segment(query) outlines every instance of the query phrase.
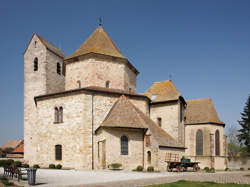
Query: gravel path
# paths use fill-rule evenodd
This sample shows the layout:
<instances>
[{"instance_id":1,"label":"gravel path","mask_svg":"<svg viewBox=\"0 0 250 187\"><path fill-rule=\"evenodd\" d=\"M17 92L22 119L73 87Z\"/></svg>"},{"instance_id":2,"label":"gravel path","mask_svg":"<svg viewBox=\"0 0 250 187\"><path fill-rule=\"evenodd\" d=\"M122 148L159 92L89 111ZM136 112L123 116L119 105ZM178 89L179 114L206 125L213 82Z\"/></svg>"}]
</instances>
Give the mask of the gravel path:
<instances>
[{"instance_id":1,"label":"gravel path","mask_svg":"<svg viewBox=\"0 0 250 187\"><path fill-rule=\"evenodd\" d=\"M250 172L218 172L213 174L209 173L201 173L187 172L181 173L171 172L151 173L147 173L119 171L108 171L104 170L96 171L86 171L64 170L38 169L37 172L37 178L36 183L40 186L77 186L92 187L96 186L101 187L117 187L115 186L124 187L133 187L172 182L180 180L205 181L212 181L220 183L229 183L250 184L250 177L245 177L246 174L250 174ZM23 181L20 185L27 186L27 181ZM3 170L4 169L0 168L0 175L3 175Z\"/></svg>"}]
</instances>

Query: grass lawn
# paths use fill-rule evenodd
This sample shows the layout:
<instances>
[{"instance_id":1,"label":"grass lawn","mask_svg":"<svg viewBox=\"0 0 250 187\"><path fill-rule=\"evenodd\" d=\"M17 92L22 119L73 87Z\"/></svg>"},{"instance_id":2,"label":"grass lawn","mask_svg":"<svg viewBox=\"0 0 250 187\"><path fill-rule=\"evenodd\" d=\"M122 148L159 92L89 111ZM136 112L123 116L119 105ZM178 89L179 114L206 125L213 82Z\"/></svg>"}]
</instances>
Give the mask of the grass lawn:
<instances>
[{"instance_id":1,"label":"grass lawn","mask_svg":"<svg viewBox=\"0 0 250 187\"><path fill-rule=\"evenodd\" d=\"M9 182L9 180L5 177L0 177L0 187L4 187L8 186L13 187L19 187L16 185L13 184L15 183Z\"/></svg>"},{"instance_id":2,"label":"grass lawn","mask_svg":"<svg viewBox=\"0 0 250 187\"><path fill-rule=\"evenodd\" d=\"M187 181L181 180L176 182L170 183L157 185L147 186L150 187L247 187L247 186L249 187L250 185L246 184L233 184L231 183L227 184L223 184L211 182L199 182Z\"/></svg>"}]
</instances>

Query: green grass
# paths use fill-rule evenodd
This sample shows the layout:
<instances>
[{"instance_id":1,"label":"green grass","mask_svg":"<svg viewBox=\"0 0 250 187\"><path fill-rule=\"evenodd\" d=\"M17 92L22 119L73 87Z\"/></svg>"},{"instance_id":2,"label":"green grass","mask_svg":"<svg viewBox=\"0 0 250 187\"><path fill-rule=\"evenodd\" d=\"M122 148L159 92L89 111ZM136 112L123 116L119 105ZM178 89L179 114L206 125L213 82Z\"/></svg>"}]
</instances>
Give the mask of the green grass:
<instances>
[{"instance_id":1,"label":"green grass","mask_svg":"<svg viewBox=\"0 0 250 187\"><path fill-rule=\"evenodd\" d=\"M250 185L247 184L232 184L234 183L223 184L211 182L197 182L181 180L176 182L170 183L157 185L147 186L150 187L246 187Z\"/></svg>"},{"instance_id":2,"label":"green grass","mask_svg":"<svg viewBox=\"0 0 250 187\"><path fill-rule=\"evenodd\" d=\"M250 174L246 175L244 176L250 177Z\"/></svg>"}]
</instances>

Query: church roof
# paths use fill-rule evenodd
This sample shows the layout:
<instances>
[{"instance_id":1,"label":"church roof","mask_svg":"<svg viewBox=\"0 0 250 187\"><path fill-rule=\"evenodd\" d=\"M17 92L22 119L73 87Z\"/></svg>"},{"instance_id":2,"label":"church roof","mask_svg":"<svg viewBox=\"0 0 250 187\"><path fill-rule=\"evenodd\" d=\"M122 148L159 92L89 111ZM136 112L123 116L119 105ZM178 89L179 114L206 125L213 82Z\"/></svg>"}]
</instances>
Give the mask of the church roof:
<instances>
[{"instance_id":1,"label":"church roof","mask_svg":"<svg viewBox=\"0 0 250 187\"><path fill-rule=\"evenodd\" d=\"M66 60L83 55L90 53L94 53L107 55L116 57L125 58L116 46L113 41L112 41L104 30L103 27L99 26L90 36L75 52L66 58L64 59Z\"/></svg>"},{"instance_id":2,"label":"church roof","mask_svg":"<svg viewBox=\"0 0 250 187\"><path fill-rule=\"evenodd\" d=\"M18 147L19 145L23 144L23 140L8 140L5 144L1 146L2 149L9 148L13 148L14 149Z\"/></svg>"},{"instance_id":3,"label":"church roof","mask_svg":"<svg viewBox=\"0 0 250 187\"><path fill-rule=\"evenodd\" d=\"M21 145L16 148L16 149L11 152L13 153L24 153L24 144L21 144Z\"/></svg>"},{"instance_id":4,"label":"church roof","mask_svg":"<svg viewBox=\"0 0 250 187\"><path fill-rule=\"evenodd\" d=\"M37 34L36 34L39 39L46 47L48 49L55 53L61 57L65 58L64 57L64 53L63 55L62 51L57 48L52 44L46 40L42 38L42 37Z\"/></svg>"},{"instance_id":5,"label":"church roof","mask_svg":"<svg viewBox=\"0 0 250 187\"><path fill-rule=\"evenodd\" d=\"M123 95L116 101L116 102L113 106L108 114L105 119L100 126L101 127L106 127L127 128L148 129L152 134L152 135L156 140L160 146L177 147L183 148L183 146L177 143L177 141L170 135L161 128L147 116L140 110L135 106Z\"/></svg>"},{"instance_id":6,"label":"church roof","mask_svg":"<svg viewBox=\"0 0 250 187\"><path fill-rule=\"evenodd\" d=\"M150 88L146 91L145 90L144 95L148 96L152 101L152 103L157 102L165 101L178 100L181 95L178 91L175 86L171 80L165 80L167 81L156 82L152 84Z\"/></svg>"},{"instance_id":7,"label":"church roof","mask_svg":"<svg viewBox=\"0 0 250 187\"><path fill-rule=\"evenodd\" d=\"M191 100L186 101L187 103L186 111L185 112L186 120L186 124L192 124L209 123L213 123L220 124L224 125L224 121L223 123L219 118L212 101L211 98L207 98L203 99Z\"/></svg>"}]
</instances>

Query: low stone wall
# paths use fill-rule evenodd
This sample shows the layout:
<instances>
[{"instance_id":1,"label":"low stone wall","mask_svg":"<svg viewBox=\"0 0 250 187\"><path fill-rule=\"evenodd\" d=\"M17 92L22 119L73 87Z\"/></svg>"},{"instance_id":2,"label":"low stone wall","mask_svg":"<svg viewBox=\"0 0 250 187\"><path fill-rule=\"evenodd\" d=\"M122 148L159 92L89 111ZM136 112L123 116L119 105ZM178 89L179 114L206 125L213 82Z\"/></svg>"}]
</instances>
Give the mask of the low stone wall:
<instances>
[{"instance_id":1,"label":"low stone wall","mask_svg":"<svg viewBox=\"0 0 250 187\"><path fill-rule=\"evenodd\" d=\"M245 170L249 170L247 169L250 168L250 157L233 157L235 158L230 158L228 164L228 168L233 169L237 169L244 168Z\"/></svg>"}]
</instances>

